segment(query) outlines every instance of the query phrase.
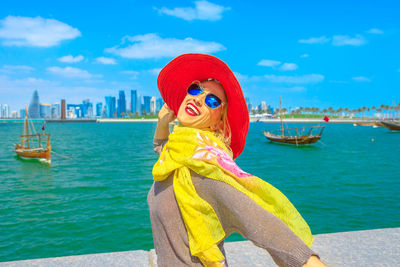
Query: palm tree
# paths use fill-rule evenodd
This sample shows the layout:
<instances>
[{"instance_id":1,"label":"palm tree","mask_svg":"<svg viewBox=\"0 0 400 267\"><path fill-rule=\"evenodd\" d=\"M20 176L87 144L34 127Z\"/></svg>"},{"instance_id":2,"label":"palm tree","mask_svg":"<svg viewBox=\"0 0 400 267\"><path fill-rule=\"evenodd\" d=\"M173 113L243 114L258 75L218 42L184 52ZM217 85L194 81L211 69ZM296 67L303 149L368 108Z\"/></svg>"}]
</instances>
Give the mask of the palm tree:
<instances>
[{"instance_id":1,"label":"palm tree","mask_svg":"<svg viewBox=\"0 0 400 267\"><path fill-rule=\"evenodd\" d=\"M373 106L369 109L373 110L373 116L371 116L375 118L376 111L376 107L374 106Z\"/></svg>"},{"instance_id":2,"label":"palm tree","mask_svg":"<svg viewBox=\"0 0 400 267\"><path fill-rule=\"evenodd\" d=\"M362 119L364 119L365 115L365 110L367 109L366 106L364 106L361 108L362 114L363 112Z\"/></svg>"}]
</instances>

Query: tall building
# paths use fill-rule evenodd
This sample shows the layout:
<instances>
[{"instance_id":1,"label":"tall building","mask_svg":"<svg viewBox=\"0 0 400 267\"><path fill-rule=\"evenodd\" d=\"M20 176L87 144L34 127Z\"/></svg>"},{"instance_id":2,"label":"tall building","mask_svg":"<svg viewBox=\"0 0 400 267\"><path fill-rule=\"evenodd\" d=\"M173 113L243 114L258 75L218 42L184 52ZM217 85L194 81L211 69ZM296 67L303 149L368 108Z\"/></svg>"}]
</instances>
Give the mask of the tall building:
<instances>
[{"instance_id":1,"label":"tall building","mask_svg":"<svg viewBox=\"0 0 400 267\"><path fill-rule=\"evenodd\" d=\"M142 98L138 93L137 97L136 110L140 116L142 113L142 109L143 111L142 106Z\"/></svg>"},{"instance_id":2,"label":"tall building","mask_svg":"<svg viewBox=\"0 0 400 267\"><path fill-rule=\"evenodd\" d=\"M102 112L103 106L101 102L98 102L96 105L96 116L98 117L102 117Z\"/></svg>"},{"instance_id":3,"label":"tall building","mask_svg":"<svg viewBox=\"0 0 400 267\"><path fill-rule=\"evenodd\" d=\"M262 112L263 111L267 111L268 107L265 101L261 101L261 105L260 103L261 107Z\"/></svg>"},{"instance_id":4,"label":"tall building","mask_svg":"<svg viewBox=\"0 0 400 267\"><path fill-rule=\"evenodd\" d=\"M134 114L138 111L137 108L137 91L135 90L131 90L131 110L132 114Z\"/></svg>"},{"instance_id":5,"label":"tall building","mask_svg":"<svg viewBox=\"0 0 400 267\"><path fill-rule=\"evenodd\" d=\"M106 96L105 99L105 103L107 118L111 118L116 116L116 98L111 96Z\"/></svg>"},{"instance_id":6,"label":"tall building","mask_svg":"<svg viewBox=\"0 0 400 267\"><path fill-rule=\"evenodd\" d=\"M252 103L251 103L249 98L247 96L245 99L249 113L252 109Z\"/></svg>"},{"instance_id":7,"label":"tall building","mask_svg":"<svg viewBox=\"0 0 400 267\"><path fill-rule=\"evenodd\" d=\"M0 103L0 118L9 118L10 116L10 109L8 105L6 104L1 105Z\"/></svg>"},{"instance_id":8,"label":"tall building","mask_svg":"<svg viewBox=\"0 0 400 267\"><path fill-rule=\"evenodd\" d=\"M33 118L40 118L40 104L38 92L36 89L33 94L33 96L28 109L28 117Z\"/></svg>"},{"instance_id":9,"label":"tall building","mask_svg":"<svg viewBox=\"0 0 400 267\"><path fill-rule=\"evenodd\" d=\"M117 117L122 117L126 115L126 101L125 94L124 90L120 90L119 93L118 103L117 112Z\"/></svg>"},{"instance_id":10,"label":"tall building","mask_svg":"<svg viewBox=\"0 0 400 267\"><path fill-rule=\"evenodd\" d=\"M65 120L66 118L66 103L65 99L62 99L61 102L61 120Z\"/></svg>"},{"instance_id":11,"label":"tall building","mask_svg":"<svg viewBox=\"0 0 400 267\"><path fill-rule=\"evenodd\" d=\"M51 118L55 119L59 119L60 117L60 105L59 103L55 103L51 105Z\"/></svg>"},{"instance_id":12,"label":"tall building","mask_svg":"<svg viewBox=\"0 0 400 267\"><path fill-rule=\"evenodd\" d=\"M83 117L82 106L83 105L75 104L68 104L67 107L67 118L72 119L76 118L80 118Z\"/></svg>"},{"instance_id":13,"label":"tall building","mask_svg":"<svg viewBox=\"0 0 400 267\"><path fill-rule=\"evenodd\" d=\"M153 95L153 97L151 97L150 102L150 113L154 115L156 112L156 99Z\"/></svg>"},{"instance_id":14,"label":"tall building","mask_svg":"<svg viewBox=\"0 0 400 267\"><path fill-rule=\"evenodd\" d=\"M51 105L49 104L41 103L40 106L40 118L51 118Z\"/></svg>"},{"instance_id":15,"label":"tall building","mask_svg":"<svg viewBox=\"0 0 400 267\"><path fill-rule=\"evenodd\" d=\"M147 115L150 114L151 111L150 108L151 97L149 96L143 96L143 110L145 111Z\"/></svg>"},{"instance_id":16,"label":"tall building","mask_svg":"<svg viewBox=\"0 0 400 267\"><path fill-rule=\"evenodd\" d=\"M85 99L82 103L82 108L81 106L82 112L82 117L88 118L92 118L93 116L93 105L90 101L89 99Z\"/></svg>"},{"instance_id":17,"label":"tall building","mask_svg":"<svg viewBox=\"0 0 400 267\"><path fill-rule=\"evenodd\" d=\"M163 99L161 98L157 98L156 103L156 113L158 113L161 109L162 107L165 103Z\"/></svg>"},{"instance_id":18,"label":"tall building","mask_svg":"<svg viewBox=\"0 0 400 267\"><path fill-rule=\"evenodd\" d=\"M20 109L20 118L25 118L25 109ZM1 105L0 104L0 106L1 106Z\"/></svg>"}]
</instances>

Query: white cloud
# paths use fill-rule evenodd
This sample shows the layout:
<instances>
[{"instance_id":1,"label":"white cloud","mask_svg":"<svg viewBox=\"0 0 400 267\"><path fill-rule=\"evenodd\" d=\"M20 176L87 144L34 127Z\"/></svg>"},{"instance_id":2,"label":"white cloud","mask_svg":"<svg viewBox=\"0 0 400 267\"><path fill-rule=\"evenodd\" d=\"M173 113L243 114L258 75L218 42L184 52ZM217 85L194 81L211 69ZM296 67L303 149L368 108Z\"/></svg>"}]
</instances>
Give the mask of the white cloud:
<instances>
[{"instance_id":1,"label":"white cloud","mask_svg":"<svg viewBox=\"0 0 400 267\"><path fill-rule=\"evenodd\" d=\"M294 63L283 63L285 64L281 65L279 69L283 71L288 71L297 70L298 68L298 66Z\"/></svg>"},{"instance_id":2,"label":"white cloud","mask_svg":"<svg viewBox=\"0 0 400 267\"><path fill-rule=\"evenodd\" d=\"M155 34L149 34L123 37L122 44L123 45L128 42L132 42L124 47L120 46L105 49L106 52L121 56L122 57L127 58L146 59L151 58L174 57L180 54L187 53L212 53L227 49L222 45L215 42L211 42L201 41L190 38L181 39L169 38L164 39Z\"/></svg>"},{"instance_id":3,"label":"white cloud","mask_svg":"<svg viewBox=\"0 0 400 267\"><path fill-rule=\"evenodd\" d=\"M86 71L78 68L68 67L63 68L57 67L53 66L55 67L51 67L47 68L48 71L54 74L62 76L68 78L91 78L94 76L93 75Z\"/></svg>"},{"instance_id":4,"label":"white cloud","mask_svg":"<svg viewBox=\"0 0 400 267\"><path fill-rule=\"evenodd\" d=\"M302 39L298 41L299 43L310 44L321 44L326 43L330 41L330 38L325 37L327 36L322 36L320 37L314 37L307 39Z\"/></svg>"},{"instance_id":5,"label":"white cloud","mask_svg":"<svg viewBox=\"0 0 400 267\"><path fill-rule=\"evenodd\" d=\"M128 71L123 71L121 72L128 75L132 77L129 78L134 80L137 79L137 78L139 74L139 73L138 71L134 71L126 70Z\"/></svg>"},{"instance_id":6,"label":"white cloud","mask_svg":"<svg viewBox=\"0 0 400 267\"><path fill-rule=\"evenodd\" d=\"M365 44L366 42L365 38L364 37L360 35L356 35L355 37L351 37L347 35L335 35L337 36L333 36L333 38L332 45L337 46L351 45L352 46L360 46Z\"/></svg>"},{"instance_id":7,"label":"white cloud","mask_svg":"<svg viewBox=\"0 0 400 267\"><path fill-rule=\"evenodd\" d=\"M160 14L164 14L177 17L189 21L196 20L203 20L216 21L222 19L222 13L230 8L211 3L212 2L204 1L195 1L195 8L189 7L179 7L171 9L164 7L160 9L155 8Z\"/></svg>"},{"instance_id":8,"label":"white cloud","mask_svg":"<svg viewBox=\"0 0 400 267\"><path fill-rule=\"evenodd\" d=\"M309 54L304 54L300 55L300 58L308 58L309 56Z\"/></svg>"},{"instance_id":9,"label":"white cloud","mask_svg":"<svg viewBox=\"0 0 400 267\"><path fill-rule=\"evenodd\" d=\"M35 69L29 66L23 65L3 65L3 66L0 70L0 72L7 73L23 72L29 72L34 70Z\"/></svg>"},{"instance_id":10,"label":"white cloud","mask_svg":"<svg viewBox=\"0 0 400 267\"><path fill-rule=\"evenodd\" d=\"M85 58L81 55L79 55L75 57L71 55L66 55L68 56L65 56L58 58L58 61L66 63L76 63L81 61Z\"/></svg>"},{"instance_id":11,"label":"white cloud","mask_svg":"<svg viewBox=\"0 0 400 267\"><path fill-rule=\"evenodd\" d=\"M154 68L147 71L153 74L153 75L157 75L158 77L160 70L161 72L162 68Z\"/></svg>"},{"instance_id":12,"label":"white cloud","mask_svg":"<svg viewBox=\"0 0 400 267\"><path fill-rule=\"evenodd\" d=\"M359 82L370 82L372 81L368 78L363 76L360 76L356 77L352 77L353 80Z\"/></svg>"},{"instance_id":13,"label":"white cloud","mask_svg":"<svg viewBox=\"0 0 400 267\"><path fill-rule=\"evenodd\" d=\"M273 83L280 83L301 84L309 84L322 82L324 80L324 76L319 74L308 74L310 75L292 76L288 76L268 75L264 75L265 78L269 81Z\"/></svg>"},{"instance_id":14,"label":"white cloud","mask_svg":"<svg viewBox=\"0 0 400 267\"><path fill-rule=\"evenodd\" d=\"M371 28L371 29L367 31L367 33L374 34L381 34L385 33L381 30L376 28Z\"/></svg>"},{"instance_id":15,"label":"white cloud","mask_svg":"<svg viewBox=\"0 0 400 267\"><path fill-rule=\"evenodd\" d=\"M29 17L11 16L7 16L5 19L0 21L0 38L4 38L3 45L13 46L26 46L49 47L57 45L64 40L73 39L82 35L79 30L59 21L52 19L45 19L41 17L37 17L33 18Z\"/></svg>"},{"instance_id":16,"label":"white cloud","mask_svg":"<svg viewBox=\"0 0 400 267\"><path fill-rule=\"evenodd\" d=\"M96 57L96 62L99 63L107 65L115 65L116 63L115 59L113 58L102 57L98 57L97 59Z\"/></svg>"},{"instance_id":17,"label":"white cloud","mask_svg":"<svg viewBox=\"0 0 400 267\"><path fill-rule=\"evenodd\" d=\"M274 67L279 65L282 63L279 61L272 60L266 59L264 59L260 61L257 65L263 66Z\"/></svg>"}]
</instances>

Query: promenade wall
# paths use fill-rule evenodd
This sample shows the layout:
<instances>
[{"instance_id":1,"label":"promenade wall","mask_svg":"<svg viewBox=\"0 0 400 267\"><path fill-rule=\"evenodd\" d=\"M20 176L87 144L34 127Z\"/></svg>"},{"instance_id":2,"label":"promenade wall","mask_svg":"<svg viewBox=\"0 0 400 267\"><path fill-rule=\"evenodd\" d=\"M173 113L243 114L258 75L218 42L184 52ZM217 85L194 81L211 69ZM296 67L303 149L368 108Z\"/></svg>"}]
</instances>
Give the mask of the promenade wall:
<instances>
[{"instance_id":1,"label":"promenade wall","mask_svg":"<svg viewBox=\"0 0 400 267\"><path fill-rule=\"evenodd\" d=\"M329 266L340 266L353 267L366 266L370 267L379 266L386 266L391 267L400 266L400 228L388 228L382 229L324 234L315 235L315 239L312 249L319 254L323 262ZM110 266L124 266L157 267L157 258L154 250L148 251L140 250L132 251L108 253L62 257L30 260L7 262L0 263L0 267L65 266L83 266L87 267ZM242 241L238 242L229 242L225 244L228 263L229 267L276 266L267 252L264 250L255 246L250 241Z\"/></svg>"}]
</instances>

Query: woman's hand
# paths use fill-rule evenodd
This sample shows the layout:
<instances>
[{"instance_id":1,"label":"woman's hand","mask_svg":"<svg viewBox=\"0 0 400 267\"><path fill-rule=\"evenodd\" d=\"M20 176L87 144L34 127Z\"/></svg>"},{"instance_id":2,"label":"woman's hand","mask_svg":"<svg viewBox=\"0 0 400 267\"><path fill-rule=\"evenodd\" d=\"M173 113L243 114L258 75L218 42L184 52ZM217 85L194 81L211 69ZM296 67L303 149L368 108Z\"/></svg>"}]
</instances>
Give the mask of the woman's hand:
<instances>
[{"instance_id":1,"label":"woman's hand","mask_svg":"<svg viewBox=\"0 0 400 267\"><path fill-rule=\"evenodd\" d=\"M175 120L176 116L173 110L171 110L165 103L164 105L161 109L158 114L158 121L156 129L154 136L155 139L164 139L168 138L169 134L169 123L174 120Z\"/></svg>"},{"instance_id":2,"label":"woman's hand","mask_svg":"<svg viewBox=\"0 0 400 267\"><path fill-rule=\"evenodd\" d=\"M164 104L160 111L159 110L158 117L159 123L163 125L169 124L171 122L176 119L176 116L173 110L170 109L167 105L168 104Z\"/></svg>"}]
</instances>

